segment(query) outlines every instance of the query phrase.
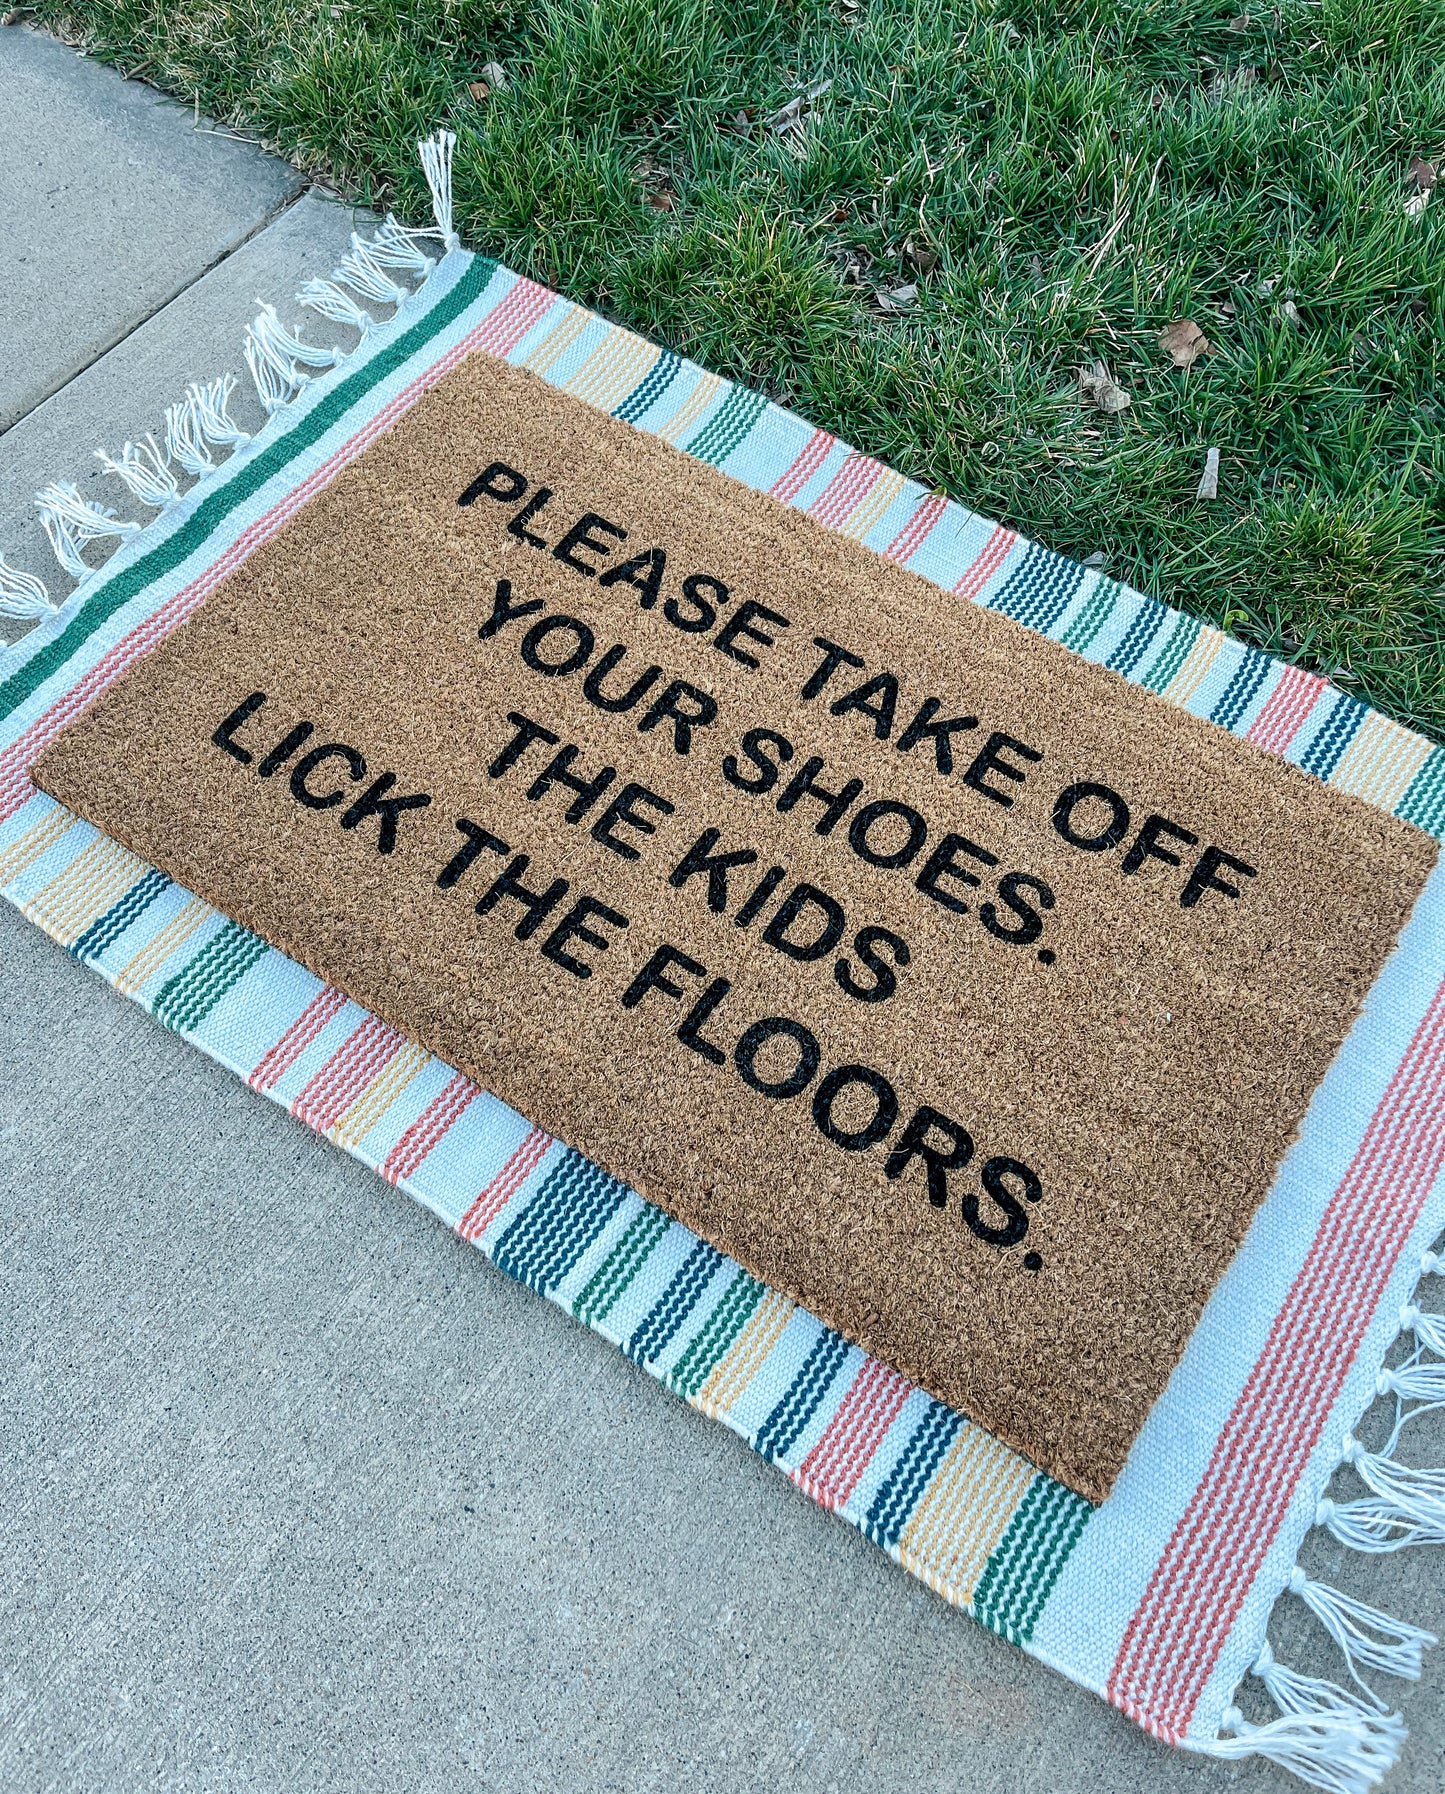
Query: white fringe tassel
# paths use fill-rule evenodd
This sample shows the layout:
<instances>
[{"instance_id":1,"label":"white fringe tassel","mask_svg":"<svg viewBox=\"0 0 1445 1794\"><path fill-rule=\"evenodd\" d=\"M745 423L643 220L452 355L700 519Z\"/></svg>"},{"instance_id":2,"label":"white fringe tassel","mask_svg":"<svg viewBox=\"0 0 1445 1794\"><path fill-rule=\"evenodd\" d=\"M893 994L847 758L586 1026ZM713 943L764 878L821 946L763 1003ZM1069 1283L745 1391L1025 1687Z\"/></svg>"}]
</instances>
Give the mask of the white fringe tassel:
<instances>
[{"instance_id":1,"label":"white fringe tassel","mask_svg":"<svg viewBox=\"0 0 1445 1794\"><path fill-rule=\"evenodd\" d=\"M1400 1621L1307 1576L1297 1565L1288 1585L1331 1636L1359 1693L1279 1665L1267 1640L1253 1668L1278 1710L1278 1718L1255 1726L1232 1705L1221 1720L1221 1734L1205 1749L1226 1761L1262 1756L1329 1794L1369 1794L1396 1760L1407 1732L1404 1723L1363 1677L1365 1670L1418 1680L1424 1650L1438 1642L1432 1633ZM1418 1349L1404 1364L1380 1371L1376 1391L1396 1397L1396 1422L1382 1450L1370 1452L1348 1434L1341 1453L1370 1494L1343 1504L1324 1497L1317 1508L1315 1521L1352 1549L1372 1555L1419 1543L1445 1543L1445 1470L1416 1469L1394 1455L1407 1421L1445 1401L1445 1315L1423 1312L1413 1300L1400 1310L1401 1331L1414 1333ZM1445 1255L1427 1251L1421 1254L1420 1275L1445 1275Z\"/></svg>"},{"instance_id":2,"label":"white fringe tassel","mask_svg":"<svg viewBox=\"0 0 1445 1794\"><path fill-rule=\"evenodd\" d=\"M1445 1402L1445 1362L1426 1360L1418 1353L1404 1364L1381 1371L1376 1387L1380 1394L1394 1394L1402 1401L1413 1401L1432 1406Z\"/></svg>"},{"instance_id":3,"label":"white fringe tassel","mask_svg":"<svg viewBox=\"0 0 1445 1794\"><path fill-rule=\"evenodd\" d=\"M334 347L323 348L308 344L285 329L272 305L258 300L261 310L251 328L279 358L288 358L297 367L323 370L336 366L346 358L346 352Z\"/></svg>"},{"instance_id":4,"label":"white fringe tassel","mask_svg":"<svg viewBox=\"0 0 1445 1794\"><path fill-rule=\"evenodd\" d=\"M1445 1315L1423 1313L1414 1302L1404 1305L1401 1311L1402 1329L1413 1331L1421 1346L1437 1354L1445 1356Z\"/></svg>"},{"instance_id":5,"label":"white fringe tassel","mask_svg":"<svg viewBox=\"0 0 1445 1794\"><path fill-rule=\"evenodd\" d=\"M352 233L352 248L329 280L311 279L297 295L298 303L330 321L355 329L363 342L378 322L351 292L375 304L399 306L412 290L393 277L396 272L423 283L435 265L416 240L440 237L448 252L460 243L452 225L451 169L455 135L441 130L417 146L432 200L435 223L411 229L389 215L369 242ZM201 480L217 468L216 451L234 451L251 440L227 412L237 379L231 374L188 387L183 399L165 410L164 449L151 434L138 443L126 442L119 459L97 450L101 462L142 502L161 511L183 497L176 471ZM272 305L259 301L261 310L244 336L244 356L263 408L273 417L319 372L340 365L350 352L308 344L284 326ZM36 495L36 508L61 568L78 581L94 572L81 552L90 541L131 535L142 527L84 499L73 482L55 482ZM58 609L41 581L0 562L0 615L37 619Z\"/></svg>"},{"instance_id":6,"label":"white fringe tassel","mask_svg":"<svg viewBox=\"0 0 1445 1794\"><path fill-rule=\"evenodd\" d=\"M383 224L375 234L369 247L373 259L384 267L395 267L424 280L435 264L413 241L413 236L433 234L425 231L413 232L400 225L393 215L389 214Z\"/></svg>"},{"instance_id":7,"label":"white fringe tassel","mask_svg":"<svg viewBox=\"0 0 1445 1794\"><path fill-rule=\"evenodd\" d=\"M296 381L293 366L285 361L278 362L264 347L253 331L248 328L244 341L243 353L258 397L269 417L274 415L288 404L295 395Z\"/></svg>"},{"instance_id":8,"label":"white fringe tassel","mask_svg":"<svg viewBox=\"0 0 1445 1794\"><path fill-rule=\"evenodd\" d=\"M304 285L296 295L296 302L333 322L350 326L364 339L375 323L371 315L333 281L314 278Z\"/></svg>"},{"instance_id":9,"label":"white fringe tassel","mask_svg":"<svg viewBox=\"0 0 1445 1794\"><path fill-rule=\"evenodd\" d=\"M1439 1642L1434 1634L1397 1620L1333 1588L1309 1579L1300 1567L1296 1566L1289 1586L1326 1629L1342 1653L1351 1676L1364 1689L1372 1705L1385 1706L1360 1678L1360 1669L1372 1669L1410 1680L1420 1679L1424 1650Z\"/></svg>"},{"instance_id":10,"label":"white fringe tassel","mask_svg":"<svg viewBox=\"0 0 1445 1794\"><path fill-rule=\"evenodd\" d=\"M378 304L399 305L407 296L407 290L388 275L384 265L373 252L373 246L364 242L353 232L351 251L333 272L333 279Z\"/></svg>"},{"instance_id":11,"label":"white fringe tassel","mask_svg":"<svg viewBox=\"0 0 1445 1794\"><path fill-rule=\"evenodd\" d=\"M148 435L141 444L126 442L118 462L101 449L94 452L108 472L121 480L135 497L152 508L161 509L178 501L180 490L166 455L158 446L153 435Z\"/></svg>"},{"instance_id":12,"label":"white fringe tassel","mask_svg":"<svg viewBox=\"0 0 1445 1794\"><path fill-rule=\"evenodd\" d=\"M137 532L141 526L136 522L119 519L114 512L84 501L73 482L54 482L35 497L36 508L53 550L63 569L78 580L86 578L93 570L83 557L81 550L90 541L111 537L123 537Z\"/></svg>"},{"instance_id":13,"label":"white fringe tassel","mask_svg":"<svg viewBox=\"0 0 1445 1794\"><path fill-rule=\"evenodd\" d=\"M347 354L338 348L322 348L306 343L285 329L272 305L259 301L261 311L246 332L244 353L259 397L268 414L273 415L291 401L302 386L314 378L313 370L330 369L345 359Z\"/></svg>"},{"instance_id":14,"label":"white fringe tassel","mask_svg":"<svg viewBox=\"0 0 1445 1794\"><path fill-rule=\"evenodd\" d=\"M194 406L199 429L209 447L236 448L250 441L250 435L236 426L227 410L229 399L237 384L235 375L228 373L203 385L195 384L187 389L187 398Z\"/></svg>"},{"instance_id":15,"label":"white fringe tassel","mask_svg":"<svg viewBox=\"0 0 1445 1794\"><path fill-rule=\"evenodd\" d=\"M1445 1544L1445 1471L1422 1470L1399 1462L1392 1456L1406 1415L1402 1415L1383 1451L1369 1454L1351 1437L1347 1437L1344 1461L1350 1463L1372 1494L1347 1504L1323 1500L1317 1513L1317 1524L1324 1524L1337 1539L1359 1551L1373 1553L1392 1551L1414 1544Z\"/></svg>"},{"instance_id":16,"label":"white fringe tassel","mask_svg":"<svg viewBox=\"0 0 1445 1794\"><path fill-rule=\"evenodd\" d=\"M457 247L460 240L453 227L452 168L455 134L448 131L439 131L419 145L419 156L432 199L436 235L441 237L447 252Z\"/></svg>"},{"instance_id":17,"label":"white fringe tassel","mask_svg":"<svg viewBox=\"0 0 1445 1794\"><path fill-rule=\"evenodd\" d=\"M1223 1719L1224 1736L1217 1740L1213 1754L1228 1760L1257 1755L1269 1759L1330 1794L1367 1794L1396 1761L1407 1731L1399 1715L1373 1711L1337 1684L1292 1672L1277 1662L1267 1641L1251 1671L1262 1683L1280 1713L1278 1718L1257 1726L1247 1721L1237 1707L1230 1707Z\"/></svg>"},{"instance_id":18,"label":"white fringe tassel","mask_svg":"<svg viewBox=\"0 0 1445 1794\"><path fill-rule=\"evenodd\" d=\"M169 457L186 472L198 478L214 470L216 463L210 452L212 448L235 448L249 441L249 436L235 425L227 411L228 400L236 384L235 377L228 374L204 385L194 384L188 387L184 399L166 410L166 447Z\"/></svg>"},{"instance_id":19,"label":"white fringe tassel","mask_svg":"<svg viewBox=\"0 0 1445 1794\"><path fill-rule=\"evenodd\" d=\"M1223 1718L1225 1733L1216 1740L1209 1754L1229 1762L1260 1756L1329 1794L1368 1794L1396 1762L1403 1734L1398 1738L1363 1728L1343 1712L1282 1716L1257 1726L1245 1720L1237 1707L1230 1707Z\"/></svg>"},{"instance_id":20,"label":"white fringe tassel","mask_svg":"<svg viewBox=\"0 0 1445 1794\"><path fill-rule=\"evenodd\" d=\"M0 555L0 615L21 619L35 619L51 614L57 607L50 599L47 588L39 578L12 567Z\"/></svg>"},{"instance_id":21,"label":"white fringe tassel","mask_svg":"<svg viewBox=\"0 0 1445 1794\"><path fill-rule=\"evenodd\" d=\"M183 471L198 478L213 470L216 464L211 455L201 427L193 386L181 402L166 408L166 453Z\"/></svg>"}]
</instances>

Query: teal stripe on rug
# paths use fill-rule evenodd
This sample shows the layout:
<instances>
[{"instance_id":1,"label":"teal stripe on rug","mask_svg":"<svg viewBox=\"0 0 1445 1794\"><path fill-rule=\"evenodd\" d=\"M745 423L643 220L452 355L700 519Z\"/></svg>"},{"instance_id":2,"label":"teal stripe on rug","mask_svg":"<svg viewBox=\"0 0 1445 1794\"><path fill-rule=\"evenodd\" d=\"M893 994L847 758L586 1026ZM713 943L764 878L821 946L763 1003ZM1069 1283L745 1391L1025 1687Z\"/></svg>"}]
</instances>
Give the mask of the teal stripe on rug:
<instances>
[{"instance_id":1,"label":"teal stripe on rug","mask_svg":"<svg viewBox=\"0 0 1445 1794\"><path fill-rule=\"evenodd\" d=\"M1020 1647L1029 1641L1045 1602L1093 1510L1073 1492L1041 1474L1034 1479L987 1564L971 1602L975 1617Z\"/></svg>"},{"instance_id":2,"label":"teal stripe on rug","mask_svg":"<svg viewBox=\"0 0 1445 1794\"><path fill-rule=\"evenodd\" d=\"M846 1340L833 1329L824 1328L788 1389L765 1419L754 1441L755 1448L770 1462L789 1453L821 1405L829 1389L848 1356L849 1348Z\"/></svg>"},{"instance_id":3,"label":"teal stripe on rug","mask_svg":"<svg viewBox=\"0 0 1445 1794\"><path fill-rule=\"evenodd\" d=\"M222 999L269 950L266 942L237 924L229 923L210 939L194 959L162 985L152 1006L153 1015L167 1027L179 1031L194 1031Z\"/></svg>"},{"instance_id":4,"label":"teal stripe on rug","mask_svg":"<svg viewBox=\"0 0 1445 1794\"><path fill-rule=\"evenodd\" d=\"M627 1355L643 1365L660 1358L681 1329L724 1260L722 1253L705 1241L699 1240L662 1294L623 1346Z\"/></svg>"},{"instance_id":5,"label":"teal stripe on rug","mask_svg":"<svg viewBox=\"0 0 1445 1794\"><path fill-rule=\"evenodd\" d=\"M185 523L156 548L105 582L83 605L63 632L19 667L0 688L0 721L7 717L57 671L124 605L195 552L230 514L325 433L379 383L412 356L482 294L496 270L496 263L479 256L427 313L392 345L379 351L257 457L205 499Z\"/></svg>"},{"instance_id":6,"label":"teal stripe on rug","mask_svg":"<svg viewBox=\"0 0 1445 1794\"><path fill-rule=\"evenodd\" d=\"M740 1270L665 1380L667 1385L689 1400L698 1394L708 1377L732 1346L764 1296L765 1286L745 1272Z\"/></svg>"},{"instance_id":7,"label":"teal stripe on rug","mask_svg":"<svg viewBox=\"0 0 1445 1794\"><path fill-rule=\"evenodd\" d=\"M1432 749L1412 781L1396 810L1396 815L1433 834L1439 834L1445 826L1445 749L1437 746Z\"/></svg>"},{"instance_id":8,"label":"teal stripe on rug","mask_svg":"<svg viewBox=\"0 0 1445 1794\"><path fill-rule=\"evenodd\" d=\"M534 1201L507 1227L497 1242L493 1260L500 1268L538 1292L547 1295L559 1285L601 1233L629 1193L624 1185L571 1148L548 1176Z\"/></svg>"},{"instance_id":9,"label":"teal stripe on rug","mask_svg":"<svg viewBox=\"0 0 1445 1794\"><path fill-rule=\"evenodd\" d=\"M152 868L73 942L69 950L74 957L88 962L100 957L173 882L168 876Z\"/></svg>"},{"instance_id":10,"label":"teal stripe on rug","mask_svg":"<svg viewBox=\"0 0 1445 1794\"><path fill-rule=\"evenodd\" d=\"M586 1324L598 1326L618 1303L651 1257L653 1249L668 1230L671 1220L662 1210L646 1203L581 1292L572 1308L575 1316Z\"/></svg>"},{"instance_id":11,"label":"teal stripe on rug","mask_svg":"<svg viewBox=\"0 0 1445 1794\"><path fill-rule=\"evenodd\" d=\"M736 385L718 410L697 435L686 444L687 453L718 468L746 437L766 407L766 397Z\"/></svg>"},{"instance_id":12,"label":"teal stripe on rug","mask_svg":"<svg viewBox=\"0 0 1445 1794\"><path fill-rule=\"evenodd\" d=\"M963 1425L963 1419L935 1399L930 1399L928 1411L915 1429L902 1454L875 1497L863 1521L862 1530L886 1551L895 1548L911 1515L938 1466Z\"/></svg>"},{"instance_id":13,"label":"teal stripe on rug","mask_svg":"<svg viewBox=\"0 0 1445 1794\"><path fill-rule=\"evenodd\" d=\"M1082 655L1099 635L1125 590L1118 582L1102 578L1061 638L1061 646Z\"/></svg>"},{"instance_id":14,"label":"teal stripe on rug","mask_svg":"<svg viewBox=\"0 0 1445 1794\"><path fill-rule=\"evenodd\" d=\"M1141 678L1139 682L1143 688L1161 694L1179 671L1202 631L1203 625L1198 618L1179 614L1172 632L1147 672Z\"/></svg>"}]
</instances>

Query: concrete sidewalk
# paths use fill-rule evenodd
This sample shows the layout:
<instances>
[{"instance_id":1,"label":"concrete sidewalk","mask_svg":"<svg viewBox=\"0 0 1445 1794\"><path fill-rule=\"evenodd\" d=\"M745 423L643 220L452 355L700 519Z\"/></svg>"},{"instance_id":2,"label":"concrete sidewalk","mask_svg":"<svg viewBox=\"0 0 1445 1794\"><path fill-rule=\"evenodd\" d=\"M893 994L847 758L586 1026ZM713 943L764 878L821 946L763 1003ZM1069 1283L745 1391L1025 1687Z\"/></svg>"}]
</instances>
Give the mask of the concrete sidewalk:
<instances>
[{"instance_id":1,"label":"concrete sidewalk","mask_svg":"<svg viewBox=\"0 0 1445 1794\"><path fill-rule=\"evenodd\" d=\"M426 1790L936 1790L1055 1794L1134 1790L1299 1789L1283 1772L1200 1761L1154 1743L1121 1716L956 1613L597 1337L512 1282L401 1195L167 1032L0 904L0 1193L8 1249L0 1258L0 1790ZM346 249L352 214L308 192L294 172L39 35L0 29L0 241L11 259L0 402L0 549L66 590L30 514L30 494L53 477L120 504L90 453L153 429L188 381L240 368L240 336L259 296L281 302ZM1367 1564L1316 1538L1313 1570L1417 1624L1445 1619L1441 1554L1402 1554ZM1445 1784L1445 1648L1417 1687L1389 1684L1414 1732L1388 1790L1432 1794ZM1299 1611L1282 1611L1274 1634L1285 1662L1336 1677L1340 1661Z\"/></svg>"}]
</instances>

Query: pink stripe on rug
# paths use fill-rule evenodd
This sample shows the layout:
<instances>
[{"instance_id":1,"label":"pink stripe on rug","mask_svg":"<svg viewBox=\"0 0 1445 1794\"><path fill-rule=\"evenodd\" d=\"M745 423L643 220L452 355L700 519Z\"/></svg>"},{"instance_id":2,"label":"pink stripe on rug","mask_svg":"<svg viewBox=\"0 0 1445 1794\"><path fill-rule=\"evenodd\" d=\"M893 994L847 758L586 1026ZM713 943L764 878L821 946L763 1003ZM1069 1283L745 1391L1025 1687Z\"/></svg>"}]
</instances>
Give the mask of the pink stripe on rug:
<instances>
[{"instance_id":1,"label":"pink stripe on rug","mask_svg":"<svg viewBox=\"0 0 1445 1794\"><path fill-rule=\"evenodd\" d=\"M1319 696L1327 687L1327 680L1290 665L1285 668L1275 688L1246 735L1247 739L1271 753L1282 756L1307 718Z\"/></svg>"},{"instance_id":2,"label":"pink stripe on rug","mask_svg":"<svg viewBox=\"0 0 1445 1794\"><path fill-rule=\"evenodd\" d=\"M308 1081L291 1106L292 1114L321 1133L331 1128L362 1092L406 1044L404 1037L372 1015L367 1017L325 1065Z\"/></svg>"},{"instance_id":3,"label":"pink stripe on rug","mask_svg":"<svg viewBox=\"0 0 1445 1794\"><path fill-rule=\"evenodd\" d=\"M457 1073L421 1114L404 1132L388 1154L381 1168L381 1176L394 1185L413 1175L428 1156L480 1092L479 1087L463 1074Z\"/></svg>"},{"instance_id":4,"label":"pink stripe on rug","mask_svg":"<svg viewBox=\"0 0 1445 1794\"><path fill-rule=\"evenodd\" d=\"M1366 1133L1319 1226L1313 1242L1188 1505L1125 1632L1107 1687L1108 1697L1148 1730L1176 1744L1183 1740L1201 1694L1288 1507L1445 1155L1445 991L1440 986L1372 1117Z\"/></svg>"},{"instance_id":5,"label":"pink stripe on rug","mask_svg":"<svg viewBox=\"0 0 1445 1794\"><path fill-rule=\"evenodd\" d=\"M520 278L480 328L476 346L498 355L507 355L557 300L555 293L526 278Z\"/></svg>"},{"instance_id":6,"label":"pink stripe on rug","mask_svg":"<svg viewBox=\"0 0 1445 1794\"><path fill-rule=\"evenodd\" d=\"M268 1092L279 1082L347 1002L344 994L327 986L306 1007L301 1014L261 1059L247 1080L251 1087L261 1092Z\"/></svg>"},{"instance_id":7,"label":"pink stripe on rug","mask_svg":"<svg viewBox=\"0 0 1445 1794\"><path fill-rule=\"evenodd\" d=\"M457 1231L463 1238L474 1241L479 1238L539 1163L554 1141L543 1129L533 1127L509 1157L499 1172L480 1192L457 1225Z\"/></svg>"},{"instance_id":8,"label":"pink stripe on rug","mask_svg":"<svg viewBox=\"0 0 1445 1794\"><path fill-rule=\"evenodd\" d=\"M1017 539L1016 533L1001 526L995 526L981 551L953 587L954 594L973 601L1003 560Z\"/></svg>"},{"instance_id":9,"label":"pink stripe on rug","mask_svg":"<svg viewBox=\"0 0 1445 1794\"><path fill-rule=\"evenodd\" d=\"M883 552L886 558L901 564L906 563L918 549L947 510L949 501L946 497L935 494L927 497L921 502L910 521Z\"/></svg>"},{"instance_id":10,"label":"pink stripe on rug","mask_svg":"<svg viewBox=\"0 0 1445 1794\"><path fill-rule=\"evenodd\" d=\"M793 1480L814 1499L831 1510L843 1506L854 1491L873 1456L908 1397L911 1387L907 1379L871 1357L864 1363L825 1430L793 1475Z\"/></svg>"},{"instance_id":11,"label":"pink stripe on rug","mask_svg":"<svg viewBox=\"0 0 1445 1794\"><path fill-rule=\"evenodd\" d=\"M859 454L855 451L834 476L817 500L809 507L807 513L825 526L836 527L842 524L872 488L885 470L882 465L871 457Z\"/></svg>"},{"instance_id":12,"label":"pink stripe on rug","mask_svg":"<svg viewBox=\"0 0 1445 1794\"><path fill-rule=\"evenodd\" d=\"M769 490L771 495L786 503L790 503L825 459L836 441L836 437L824 430L815 429L801 453Z\"/></svg>"}]
</instances>

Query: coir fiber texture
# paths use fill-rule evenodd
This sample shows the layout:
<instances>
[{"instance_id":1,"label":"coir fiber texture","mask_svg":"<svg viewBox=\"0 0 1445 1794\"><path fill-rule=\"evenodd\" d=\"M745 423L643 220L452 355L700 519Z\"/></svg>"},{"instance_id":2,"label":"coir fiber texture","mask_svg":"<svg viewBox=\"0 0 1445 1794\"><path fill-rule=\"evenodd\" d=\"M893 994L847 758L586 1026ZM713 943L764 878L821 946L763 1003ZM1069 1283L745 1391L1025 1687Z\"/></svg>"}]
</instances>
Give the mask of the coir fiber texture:
<instances>
[{"instance_id":1,"label":"coir fiber texture","mask_svg":"<svg viewBox=\"0 0 1445 1794\"><path fill-rule=\"evenodd\" d=\"M43 754L33 773L43 789L579 1151L838 1330L1092 1500L1105 1496L1436 860L1434 839L984 608L963 606L858 542L480 350L451 370Z\"/></svg>"}]
</instances>

